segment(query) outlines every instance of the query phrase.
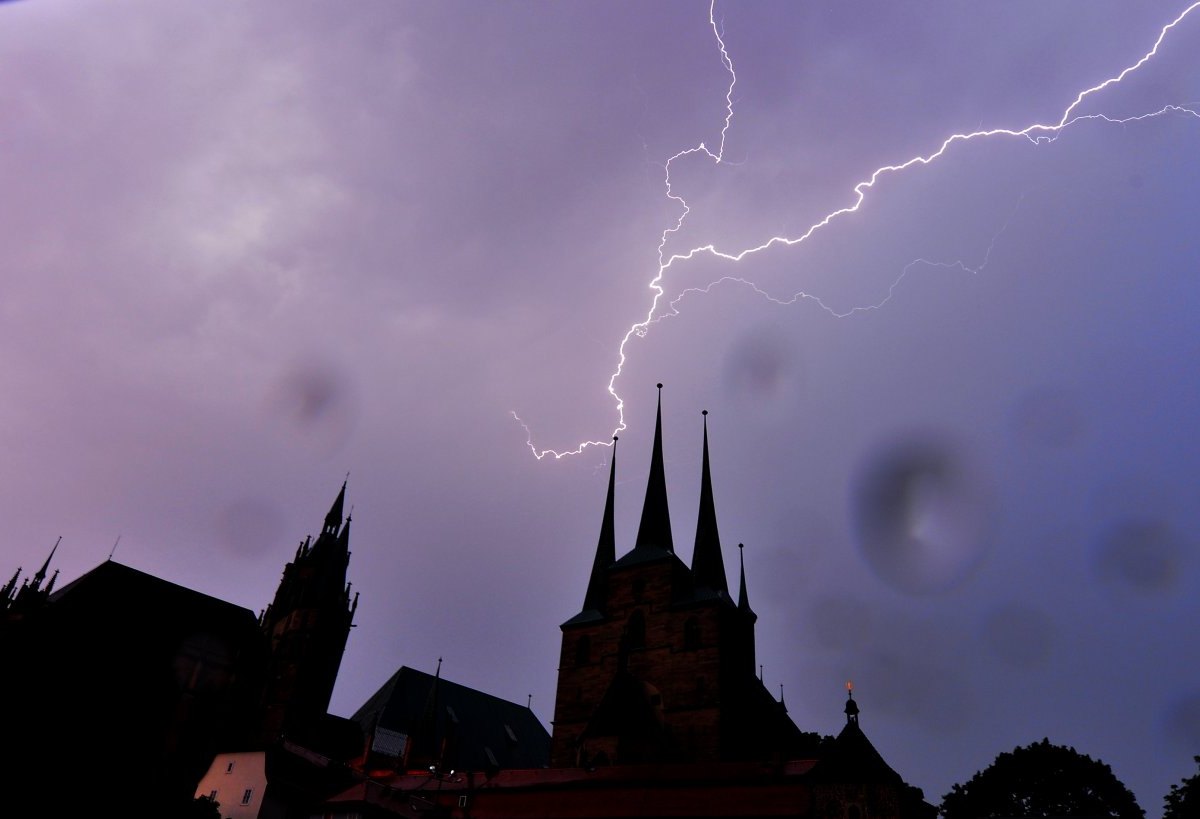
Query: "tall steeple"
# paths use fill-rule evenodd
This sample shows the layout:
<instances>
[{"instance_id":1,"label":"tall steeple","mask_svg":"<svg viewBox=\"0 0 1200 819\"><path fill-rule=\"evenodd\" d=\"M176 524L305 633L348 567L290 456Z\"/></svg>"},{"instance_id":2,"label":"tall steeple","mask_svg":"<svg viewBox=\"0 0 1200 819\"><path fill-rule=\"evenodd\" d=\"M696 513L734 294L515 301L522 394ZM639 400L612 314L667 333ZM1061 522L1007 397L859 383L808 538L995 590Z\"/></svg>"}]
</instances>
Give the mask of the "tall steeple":
<instances>
[{"instance_id":1,"label":"tall steeple","mask_svg":"<svg viewBox=\"0 0 1200 819\"><path fill-rule=\"evenodd\" d=\"M342 516L346 486L348 481L348 477L343 483L340 491L335 501L326 516L323 530L323 534L327 534L336 535L342 524L343 517Z\"/></svg>"},{"instance_id":2,"label":"tall steeple","mask_svg":"<svg viewBox=\"0 0 1200 819\"><path fill-rule=\"evenodd\" d=\"M634 550L648 552L659 551L674 552L669 515L662 447L661 398L662 383L657 385L659 391L652 459L642 514Z\"/></svg>"},{"instance_id":3,"label":"tall steeple","mask_svg":"<svg viewBox=\"0 0 1200 819\"><path fill-rule=\"evenodd\" d=\"M603 606L607 591L606 582L608 569L615 561L615 527L614 523L615 473L615 454L618 437L613 435L613 442L607 496L597 548L583 606L584 611L592 610L600 611Z\"/></svg>"},{"instance_id":4,"label":"tall steeple","mask_svg":"<svg viewBox=\"0 0 1200 819\"><path fill-rule=\"evenodd\" d=\"M711 483L707 426L707 409L702 412L704 420L701 493L692 566L696 587L706 588L716 593L728 593L727 580L721 550Z\"/></svg>"},{"instance_id":5,"label":"tall steeple","mask_svg":"<svg viewBox=\"0 0 1200 819\"><path fill-rule=\"evenodd\" d=\"M297 550L293 561L287 564L273 600L260 617L260 625L269 641L270 653L262 698L263 715L260 727L262 741L271 742L282 734L307 731L326 713L356 609L357 595L352 599L346 577L349 558L349 517L343 526L342 515L347 483L343 482L337 497L325 518L322 531L315 541L307 537Z\"/></svg>"}]
</instances>

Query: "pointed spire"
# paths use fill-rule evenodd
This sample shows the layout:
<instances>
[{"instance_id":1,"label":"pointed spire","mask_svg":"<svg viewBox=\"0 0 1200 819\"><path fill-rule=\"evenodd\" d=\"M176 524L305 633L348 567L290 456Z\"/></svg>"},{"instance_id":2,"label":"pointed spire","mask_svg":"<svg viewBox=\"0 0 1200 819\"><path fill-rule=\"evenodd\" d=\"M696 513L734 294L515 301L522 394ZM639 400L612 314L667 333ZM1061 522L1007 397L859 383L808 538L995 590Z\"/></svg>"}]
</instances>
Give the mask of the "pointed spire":
<instances>
[{"instance_id":1,"label":"pointed spire","mask_svg":"<svg viewBox=\"0 0 1200 819\"><path fill-rule=\"evenodd\" d=\"M738 543L739 554L740 576L738 606L738 610L755 618L756 616L750 607L748 596L747 585L744 564L744 544Z\"/></svg>"},{"instance_id":2,"label":"pointed spire","mask_svg":"<svg viewBox=\"0 0 1200 819\"><path fill-rule=\"evenodd\" d=\"M348 476L346 481L344 481L337 497L325 519L323 533L327 534L336 535L342 524L342 514L346 487L348 480Z\"/></svg>"},{"instance_id":3,"label":"pointed spire","mask_svg":"<svg viewBox=\"0 0 1200 819\"><path fill-rule=\"evenodd\" d=\"M728 588L718 532L711 481L707 425L707 409L701 412L704 419L701 492L692 568L697 587L706 587L714 592L728 592Z\"/></svg>"},{"instance_id":4,"label":"pointed spire","mask_svg":"<svg viewBox=\"0 0 1200 819\"><path fill-rule=\"evenodd\" d=\"M32 585L34 589L40 588L41 584L45 579L51 561L56 551L58 546L61 542L62 537L60 535L53 548L43 564L35 574L32 580Z\"/></svg>"},{"instance_id":5,"label":"pointed spire","mask_svg":"<svg viewBox=\"0 0 1200 819\"><path fill-rule=\"evenodd\" d=\"M661 392L663 384L658 383L659 395L652 458L645 499L634 551L645 550L661 550L674 553L668 507L662 446L661 401Z\"/></svg>"},{"instance_id":6,"label":"pointed spire","mask_svg":"<svg viewBox=\"0 0 1200 819\"><path fill-rule=\"evenodd\" d=\"M19 566L10 580L0 590L0 605L4 605L12 599L17 589L17 584L20 578L22 567Z\"/></svg>"},{"instance_id":7,"label":"pointed spire","mask_svg":"<svg viewBox=\"0 0 1200 819\"><path fill-rule=\"evenodd\" d=\"M613 436L613 442L607 495L599 539L583 607L583 611L592 610L600 611L603 607L607 591L607 570L615 561L615 527L614 522L615 474L615 459L617 436Z\"/></svg>"}]
</instances>

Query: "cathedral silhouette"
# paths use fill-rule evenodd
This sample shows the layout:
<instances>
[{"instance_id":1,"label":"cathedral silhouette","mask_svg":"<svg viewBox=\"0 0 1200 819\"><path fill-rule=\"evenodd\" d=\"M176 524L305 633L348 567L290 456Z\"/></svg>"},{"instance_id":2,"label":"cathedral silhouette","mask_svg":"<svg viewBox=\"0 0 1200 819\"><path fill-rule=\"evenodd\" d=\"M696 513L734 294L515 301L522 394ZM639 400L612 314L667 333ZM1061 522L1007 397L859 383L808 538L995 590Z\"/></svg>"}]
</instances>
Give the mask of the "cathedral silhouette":
<instances>
[{"instance_id":1,"label":"cathedral silhouette","mask_svg":"<svg viewBox=\"0 0 1200 819\"><path fill-rule=\"evenodd\" d=\"M357 605L347 580L350 526L343 483L317 537L299 543L271 602L259 615L109 560L60 589L47 577L54 553L24 582L19 568L0 590L0 686L7 713L3 729L13 813L79 814L108 804L126 816L327 817L455 816L504 817L788 816L827 819L932 819L937 810L883 760L860 728L858 702L848 694L845 726L835 738L800 730L756 675L755 626L740 549L737 598L730 591L718 528L710 470L707 412L704 421L700 501L690 567L675 552L664 472L660 383L652 453L640 521L633 548L618 557L615 532L616 438L596 550L580 610L561 624L562 640L552 732L547 732L528 708L441 678L403 666L348 719L327 713Z\"/></svg>"}]
</instances>

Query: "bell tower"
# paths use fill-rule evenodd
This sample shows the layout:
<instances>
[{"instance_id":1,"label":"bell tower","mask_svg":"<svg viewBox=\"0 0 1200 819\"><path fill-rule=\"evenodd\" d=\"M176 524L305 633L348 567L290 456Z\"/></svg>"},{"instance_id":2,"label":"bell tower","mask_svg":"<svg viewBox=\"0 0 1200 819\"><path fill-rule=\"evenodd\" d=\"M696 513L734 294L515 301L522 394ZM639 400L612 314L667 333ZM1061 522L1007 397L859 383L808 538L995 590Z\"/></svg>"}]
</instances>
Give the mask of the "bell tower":
<instances>
[{"instance_id":1,"label":"bell tower","mask_svg":"<svg viewBox=\"0 0 1200 819\"><path fill-rule=\"evenodd\" d=\"M326 714L357 605L357 592L352 599L346 576L350 554L349 545L350 517L342 518L346 487L344 482L315 542L309 536L298 547L292 562L287 564L272 603L260 615L259 624L268 646L260 740L270 744L282 735L303 732Z\"/></svg>"}]
</instances>

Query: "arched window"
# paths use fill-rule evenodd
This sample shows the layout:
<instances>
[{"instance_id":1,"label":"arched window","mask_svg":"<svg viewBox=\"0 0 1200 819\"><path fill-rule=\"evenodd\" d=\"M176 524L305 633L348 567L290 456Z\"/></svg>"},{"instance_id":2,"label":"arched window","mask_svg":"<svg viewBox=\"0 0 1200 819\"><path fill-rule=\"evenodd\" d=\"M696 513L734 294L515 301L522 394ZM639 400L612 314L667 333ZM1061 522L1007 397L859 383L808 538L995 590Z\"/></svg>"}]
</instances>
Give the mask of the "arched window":
<instances>
[{"instance_id":1,"label":"arched window","mask_svg":"<svg viewBox=\"0 0 1200 819\"><path fill-rule=\"evenodd\" d=\"M575 667L587 665L590 661L591 645L590 637L586 635L582 635L578 639L575 646Z\"/></svg>"},{"instance_id":2,"label":"arched window","mask_svg":"<svg viewBox=\"0 0 1200 819\"><path fill-rule=\"evenodd\" d=\"M628 620L626 631L627 647L631 650L644 648L646 635L645 617L641 610L635 610Z\"/></svg>"},{"instance_id":3,"label":"arched window","mask_svg":"<svg viewBox=\"0 0 1200 819\"><path fill-rule=\"evenodd\" d=\"M689 617L684 625L683 646L684 650L695 650L699 648L701 643L699 622L696 617Z\"/></svg>"}]
</instances>

